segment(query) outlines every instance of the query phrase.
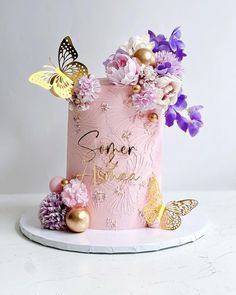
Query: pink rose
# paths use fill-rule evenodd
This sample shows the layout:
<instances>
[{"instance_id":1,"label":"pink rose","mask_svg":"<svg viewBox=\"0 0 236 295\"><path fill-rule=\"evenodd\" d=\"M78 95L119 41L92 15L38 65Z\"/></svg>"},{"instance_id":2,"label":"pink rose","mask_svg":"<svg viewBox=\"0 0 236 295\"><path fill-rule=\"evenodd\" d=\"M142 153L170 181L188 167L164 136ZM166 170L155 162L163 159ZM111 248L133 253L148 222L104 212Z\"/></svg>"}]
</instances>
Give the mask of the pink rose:
<instances>
[{"instance_id":1,"label":"pink rose","mask_svg":"<svg viewBox=\"0 0 236 295\"><path fill-rule=\"evenodd\" d=\"M69 184L65 185L61 194L63 203L67 206L72 208L73 207L84 207L87 205L88 201L88 193L86 187L80 180L76 179L71 179Z\"/></svg>"},{"instance_id":2,"label":"pink rose","mask_svg":"<svg viewBox=\"0 0 236 295\"><path fill-rule=\"evenodd\" d=\"M120 49L116 51L116 53L110 56L104 63L105 69L107 76L107 77L112 83L117 84L129 85L133 85L137 84L139 74L140 66L136 60L135 58L131 58L131 57L127 55L127 53Z\"/></svg>"}]
</instances>

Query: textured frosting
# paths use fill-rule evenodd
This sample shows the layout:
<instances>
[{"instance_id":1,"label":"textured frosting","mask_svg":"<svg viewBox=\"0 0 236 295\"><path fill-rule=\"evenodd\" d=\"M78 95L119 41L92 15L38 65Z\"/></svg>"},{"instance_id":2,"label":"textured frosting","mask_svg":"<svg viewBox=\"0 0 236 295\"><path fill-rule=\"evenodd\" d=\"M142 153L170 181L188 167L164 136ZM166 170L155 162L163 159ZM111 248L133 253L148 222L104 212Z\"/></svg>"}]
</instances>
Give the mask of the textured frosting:
<instances>
[{"instance_id":1,"label":"textured frosting","mask_svg":"<svg viewBox=\"0 0 236 295\"><path fill-rule=\"evenodd\" d=\"M145 220L143 219L142 210L146 202L148 178L152 175L156 175L160 182L160 161L162 132L161 111L157 109L153 110L158 114L159 118L158 123L152 123L148 120L147 115L138 115L135 109L129 102L130 86L118 86L110 84L106 79L100 79L101 85L101 92L98 99L91 105L89 110L81 112L69 110L68 117L68 136L67 177L71 178L78 174L82 175L85 169L83 181L86 185L89 193L89 203L88 208L91 218L90 228L107 230L141 228L146 226ZM120 176L121 179L130 177L132 180L116 180ZM96 183L94 183L94 172L96 176ZM111 146L107 154L107 146ZM112 151L113 147L116 149L113 155ZM107 175L108 180L104 181ZM109 144L114 143L114 146Z\"/></svg>"}]
</instances>

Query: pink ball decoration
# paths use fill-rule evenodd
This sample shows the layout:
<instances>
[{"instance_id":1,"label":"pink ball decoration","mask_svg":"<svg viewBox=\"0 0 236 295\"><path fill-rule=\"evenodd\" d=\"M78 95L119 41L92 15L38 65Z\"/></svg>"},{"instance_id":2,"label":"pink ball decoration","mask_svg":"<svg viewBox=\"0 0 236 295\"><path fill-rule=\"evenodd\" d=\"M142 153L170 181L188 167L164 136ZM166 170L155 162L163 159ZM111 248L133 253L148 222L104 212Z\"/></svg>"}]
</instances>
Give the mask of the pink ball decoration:
<instances>
[{"instance_id":1,"label":"pink ball decoration","mask_svg":"<svg viewBox=\"0 0 236 295\"><path fill-rule=\"evenodd\" d=\"M63 188L61 184L61 182L63 179L64 178L60 176L56 176L52 178L49 183L49 187L51 192L59 193L62 192Z\"/></svg>"}]
</instances>

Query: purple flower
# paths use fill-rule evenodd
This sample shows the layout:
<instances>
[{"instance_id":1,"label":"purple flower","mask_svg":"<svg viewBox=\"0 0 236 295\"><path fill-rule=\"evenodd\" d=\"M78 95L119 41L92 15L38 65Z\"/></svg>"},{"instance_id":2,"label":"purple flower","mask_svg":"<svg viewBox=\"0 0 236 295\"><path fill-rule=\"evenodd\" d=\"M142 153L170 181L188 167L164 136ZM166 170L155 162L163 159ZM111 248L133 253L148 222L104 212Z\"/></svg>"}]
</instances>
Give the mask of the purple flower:
<instances>
[{"instance_id":1,"label":"purple flower","mask_svg":"<svg viewBox=\"0 0 236 295\"><path fill-rule=\"evenodd\" d=\"M183 76L183 69L181 63L177 58L173 52L169 51L160 51L155 54L156 56L156 71L159 75L163 75L170 74L180 78Z\"/></svg>"},{"instance_id":2,"label":"purple flower","mask_svg":"<svg viewBox=\"0 0 236 295\"><path fill-rule=\"evenodd\" d=\"M169 51L171 50L169 44L169 43L164 35L160 34L156 36L151 30L148 30L148 32L150 39L151 42L154 42L154 46L153 51L154 53L159 51L166 50L164 51Z\"/></svg>"},{"instance_id":3,"label":"purple flower","mask_svg":"<svg viewBox=\"0 0 236 295\"><path fill-rule=\"evenodd\" d=\"M181 39L181 34L180 27L176 27L178 28L175 28L171 35L169 39L169 45L171 49L171 51L175 53L178 60L182 60L185 55L186 57L186 55L183 51L184 47L185 49L185 45L184 43Z\"/></svg>"},{"instance_id":4,"label":"purple flower","mask_svg":"<svg viewBox=\"0 0 236 295\"><path fill-rule=\"evenodd\" d=\"M61 193L57 193L51 192L45 198L42 202L40 206L39 213L39 217L41 224L45 229L56 230L62 230L66 229L65 216L69 209L62 201Z\"/></svg>"},{"instance_id":5,"label":"purple flower","mask_svg":"<svg viewBox=\"0 0 236 295\"><path fill-rule=\"evenodd\" d=\"M195 136L198 132L199 130L203 125L203 123L201 117L201 113L198 111L204 107L202 106L198 105L200 106L194 106L189 108L188 110L189 116L191 120L190 122L189 120L189 125L188 129L191 136Z\"/></svg>"},{"instance_id":6,"label":"purple flower","mask_svg":"<svg viewBox=\"0 0 236 295\"><path fill-rule=\"evenodd\" d=\"M173 72L173 68L172 70L171 63L169 62L165 62L163 63L158 65L156 68L157 73L161 75L172 74Z\"/></svg>"},{"instance_id":7,"label":"purple flower","mask_svg":"<svg viewBox=\"0 0 236 295\"><path fill-rule=\"evenodd\" d=\"M150 39L150 41L154 43L153 53L154 52L155 53L161 51L173 52L178 60L181 61L186 55L183 50L185 48L185 44L184 43L181 39L181 34L180 27L176 27L173 31L168 41L164 35L160 34L156 36L150 29L148 32Z\"/></svg>"},{"instance_id":8,"label":"purple flower","mask_svg":"<svg viewBox=\"0 0 236 295\"><path fill-rule=\"evenodd\" d=\"M199 111L204 107L202 106L194 106L187 109L186 95L180 94L177 101L174 105L169 106L165 114L166 121L165 124L169 127L173 126L175 121L176 121L179 128L185 132L189 131L189 133L193 138L199 131L199 130L203 125L202 119ZM189 118L184 117L184 116L179 112L187 110L187 114Z\"/></svg>"}]
</instances>

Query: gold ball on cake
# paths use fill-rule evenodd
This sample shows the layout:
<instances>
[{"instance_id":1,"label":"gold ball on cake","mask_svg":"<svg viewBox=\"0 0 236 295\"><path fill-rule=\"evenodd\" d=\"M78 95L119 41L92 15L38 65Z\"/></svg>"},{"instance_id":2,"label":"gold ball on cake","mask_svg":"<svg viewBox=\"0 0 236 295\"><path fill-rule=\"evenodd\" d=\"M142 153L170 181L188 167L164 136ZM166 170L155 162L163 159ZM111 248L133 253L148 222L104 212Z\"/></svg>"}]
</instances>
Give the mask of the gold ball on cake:
<instances>
[{"instance_id":1,"label":"gold ball on cake","mask_svg":"<svg viewBox=\"0 0 236 295\"><path fill-rule=\"evenodd\" d=\"M148 120L153 123L157 122L158 120L158 115L155 113L149 113L148 116Z\"/></svg>"},{"instance_id":2,"label":"gold ball on cake","mask_svg":"<svg viewBox=\"0 0 236 295\"><path fill-rule=\"evenodd\" d=\"M65 178L61 180L61 186L63 187L68 184L69 184L69 180Z\"/></svg>"},{"instance_id":3,"label":"gold ball on cake","mask_svg":"<svg viewBox=\"0 0 236 295\"><path fill-rule=\"evenodd\" d=\"M138 83L137 85L135 85L132 87L133 93L139 93L141 91L141 87Z\"/></svg>"},{"instance_id":4,"label":"gold ball on cake","mask_svg":"<svg viewBox=\"0 0 236 295\"><path fill-rule=\"evenodd\" d=\"M67 213L66 218L66 224L69 229L74 232L79 233L84 232L89 226L90 221L90 217L88 212L86 209L82 208L73 208Z\"/></svg>"},{"instance_id":5,"label":"gold ball on cake","mask_svg":"<svg viewBox=\"0 0 236 295\"><path fill-rule=\"evenodd\" d=\"M154 53L150 49L146 48L140 48L134 53L134 57L136 57L142 64L155 66L156 62L156 58Z\"/></svg>"}]
</instances>

